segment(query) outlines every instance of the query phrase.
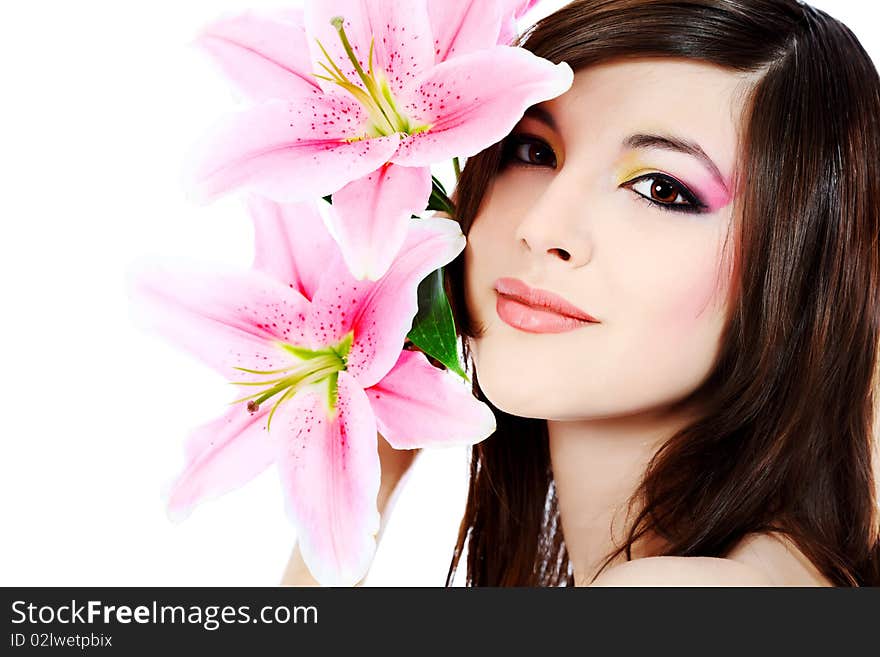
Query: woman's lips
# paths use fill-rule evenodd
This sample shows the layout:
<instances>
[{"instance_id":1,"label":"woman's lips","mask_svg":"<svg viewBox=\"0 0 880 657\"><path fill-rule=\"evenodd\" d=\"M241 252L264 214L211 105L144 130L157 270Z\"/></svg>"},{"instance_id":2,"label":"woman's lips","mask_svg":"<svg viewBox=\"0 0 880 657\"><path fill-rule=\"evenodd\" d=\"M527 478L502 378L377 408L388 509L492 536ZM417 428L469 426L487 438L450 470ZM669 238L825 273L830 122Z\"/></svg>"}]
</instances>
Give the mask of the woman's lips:
<instances>
[{"instance_id":1,"label":"woman's lips","mask_svg":"<svg viewBox=\"0 0 880 657\"><path fill-rule=\"evenodd\" d=\"M504 322L513 327L530 333L558 333L565 332L588 326L594 323L564 315L551 311L530 306L514 298L498 293L496 301L496 311L498 315Z\"/></svg>"},{"instance_id":2,"label":"woman's lips","mask_svg":"<svg viewBox=\"0 0 880 657\"><path fill-rule=\"evenodd\" d=\"M575 306L562 297L550 291L531 287L519 279L504 277L496 280L494 288L497 293L496 311L500 318L508 324L521 330L536 333L558 333L576 329L599 321L586 312Z\"/></svg>"},{"instance_id":3,"label":"woman's lips","mask_svg":"<svg viewBox=\"0 0 880 657\"><path fill-rule=\"evenodd\" d=\"M597 322L599 321L583 310L572 304L565 298L551 291L538 288L533 288L517 278L503 277L495 281L494 288L499 294L513 298L529 306L590 322Z\"/></svg>"}]
</instances>

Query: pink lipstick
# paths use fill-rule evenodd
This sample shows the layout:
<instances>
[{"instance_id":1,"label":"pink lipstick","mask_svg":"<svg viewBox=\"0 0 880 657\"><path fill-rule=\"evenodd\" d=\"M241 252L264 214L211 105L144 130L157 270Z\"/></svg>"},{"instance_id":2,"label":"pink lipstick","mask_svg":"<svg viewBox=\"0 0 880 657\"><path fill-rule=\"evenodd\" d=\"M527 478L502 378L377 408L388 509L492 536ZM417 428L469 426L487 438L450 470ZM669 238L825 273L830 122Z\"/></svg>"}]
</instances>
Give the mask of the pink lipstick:
<instances>
[{"instance_id":1,"label":"pink lipstick","mask_svg":"<svg viewBox=\"0 0 880 657\"><path fill-rule=\"evenodd\" d=\"M496 311L500 318L508 324L521 330L534 333L558 333L577 329L599 321L563 298L549 291L530 287L518 278L498 278L493 287L498 294L496 302Z\"/></svg>"}]
</instances>

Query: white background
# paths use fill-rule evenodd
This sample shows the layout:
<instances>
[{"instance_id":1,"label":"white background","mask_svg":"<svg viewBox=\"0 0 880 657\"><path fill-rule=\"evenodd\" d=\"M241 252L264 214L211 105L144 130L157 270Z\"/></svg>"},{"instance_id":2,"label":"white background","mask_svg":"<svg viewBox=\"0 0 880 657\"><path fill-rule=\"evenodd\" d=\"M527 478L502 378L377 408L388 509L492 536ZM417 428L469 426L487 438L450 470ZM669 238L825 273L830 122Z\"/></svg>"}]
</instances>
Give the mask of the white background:
<instances>
[{"instance_id":1,"label":"white background","mask_svg":"<svg viewBox=\"0 0 880 657\"><path fill-rule=\"evenodd\" d=\"M295 4L262 0L162 2L59 1L5 2L0 12L0 139L2 335L0 353L2 410L0 585L273 585L279 582L296 537L283 512L280 487L274 467L239 490L201 506L180 525L166 519L159 490L182 466L182 444L188 430L219 414L228 400L228 384L206 366L130 324L123 275L134 260L158 255L249 266L253 242L249 220L233 196L202 208L187 202L177 176L184 151L208 124L236 106L228 86L201 55L187 45L203 24L225 10ZM466 487L466 450L446 449L421 454L400 494L367 583L379 585L443 585L456 534ZM880 62L880 21L876 3L863 0L818 0L812 3L850 25L874 59ZM534 19L564 4L563 0L546 0L529 18ZM449 168L436 172L451 184Z\"/></svg>"}]
</instances>

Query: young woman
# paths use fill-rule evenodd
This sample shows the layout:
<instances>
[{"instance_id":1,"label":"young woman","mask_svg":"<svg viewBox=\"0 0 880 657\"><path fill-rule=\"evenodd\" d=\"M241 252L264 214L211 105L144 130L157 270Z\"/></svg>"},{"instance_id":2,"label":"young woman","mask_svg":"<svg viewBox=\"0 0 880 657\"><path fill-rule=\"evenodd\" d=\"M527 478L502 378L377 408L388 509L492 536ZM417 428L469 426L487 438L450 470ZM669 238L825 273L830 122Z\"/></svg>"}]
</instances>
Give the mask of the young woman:
<instances>
[{"instance_id":1,"label":"young woman","mask_svg":"<svg viewBox=\"0 0 880 657\"><path fill-rule=\"evenodd\" d=\"M869 57L845 25L796 0L576 0L540 22L523 36L523 47L554 62L567 61L576 72L573 87L562 96L531 108L506 139L468 160L456 189L457 218L469 240L463 254L446 268L447 285L477 396L495 410L499 429L472 451L468 500L447 584L466 550L469 585L880 585L880 543L874 456L880 301L880 79ZM384 469L380 510L414 454L395 451L380 441ZM283 582L309 582L296 550Z\"/></svg>"}]
</instances>

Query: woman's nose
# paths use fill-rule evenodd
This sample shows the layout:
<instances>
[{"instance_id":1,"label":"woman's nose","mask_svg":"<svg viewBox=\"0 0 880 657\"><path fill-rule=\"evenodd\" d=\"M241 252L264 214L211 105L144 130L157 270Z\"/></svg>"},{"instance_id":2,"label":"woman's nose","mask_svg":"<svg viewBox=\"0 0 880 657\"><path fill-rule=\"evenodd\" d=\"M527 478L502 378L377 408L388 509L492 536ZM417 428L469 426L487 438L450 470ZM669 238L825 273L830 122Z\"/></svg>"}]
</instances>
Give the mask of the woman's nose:
<instances>
[{"instance_id":1,"label":"woman's nose","mask_svg":"<svg viewBox=\"0 0 880 657\"><path fill-rule=\"evenodd\" d=\"M591 259L592 245L591 228L587 225L582 208L585 201L582 189L573 191L565 185L561 175L555 178L536 201L528 208L517 226L515 237L518 243L535 257L542 258L546 256L564 261L572 268L585 265Z\"/></svg>"}]
</instances>

